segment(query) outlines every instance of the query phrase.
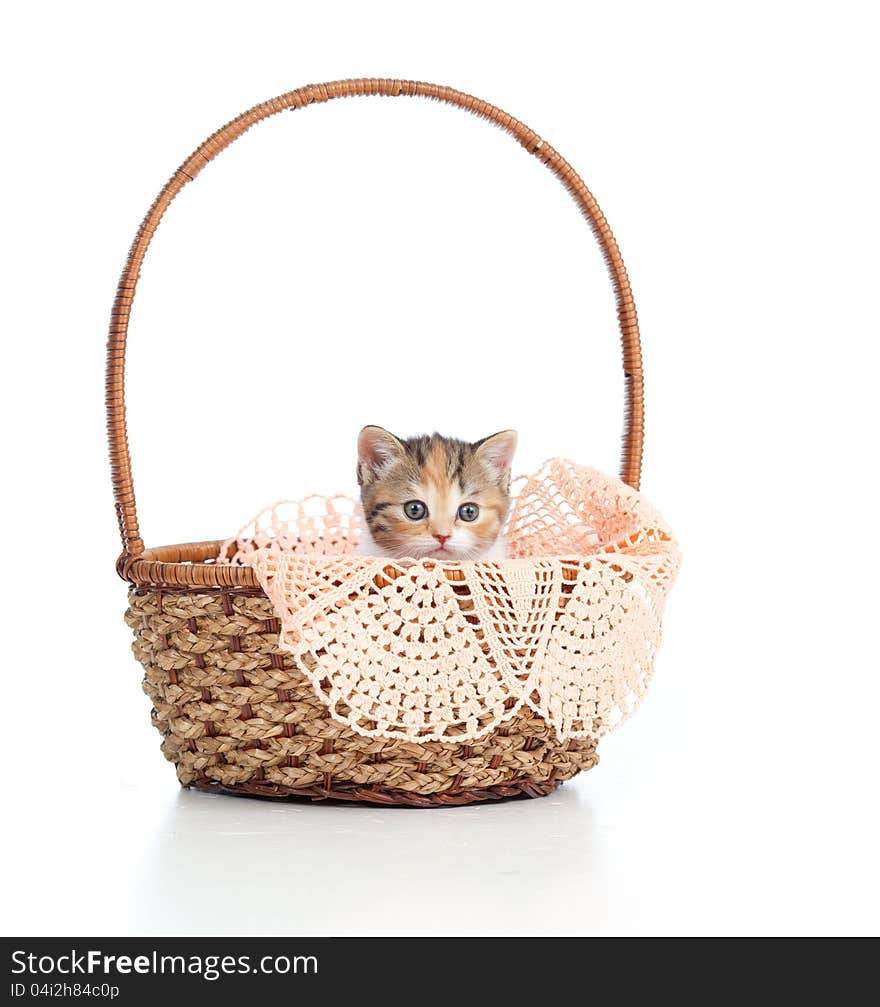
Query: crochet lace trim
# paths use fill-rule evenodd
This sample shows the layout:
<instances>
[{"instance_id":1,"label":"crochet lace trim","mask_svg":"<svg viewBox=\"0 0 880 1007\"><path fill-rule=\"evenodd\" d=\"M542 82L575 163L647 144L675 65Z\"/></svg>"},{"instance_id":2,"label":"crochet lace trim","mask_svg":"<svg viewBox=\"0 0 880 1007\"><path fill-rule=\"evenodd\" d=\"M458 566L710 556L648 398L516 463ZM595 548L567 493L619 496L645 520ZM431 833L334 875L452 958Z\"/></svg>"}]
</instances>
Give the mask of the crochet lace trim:
<instances>
[{"instance_id":1,"label":"crochet lace trim","mask_svg":"<svg viewBox=\"0 0 880 1007\"><path fill-rule=\"evenodd\" d=\"M363 736L415 741L468 742L500 729L525 703L552 724L559 739L596 737L618 726L634 711L649 683L660 638L663 603L681 562L676 541L659 513L644 497L619 480L564 459L551 459L534 475L518 479L507 528L508 560L453 563L354 556L363 525L358 503L346 497L312 497L268 507L223 546L224 561L253 567L280 620L280 647L291 655L333 717Z\"/></svg>"}]
</instances>

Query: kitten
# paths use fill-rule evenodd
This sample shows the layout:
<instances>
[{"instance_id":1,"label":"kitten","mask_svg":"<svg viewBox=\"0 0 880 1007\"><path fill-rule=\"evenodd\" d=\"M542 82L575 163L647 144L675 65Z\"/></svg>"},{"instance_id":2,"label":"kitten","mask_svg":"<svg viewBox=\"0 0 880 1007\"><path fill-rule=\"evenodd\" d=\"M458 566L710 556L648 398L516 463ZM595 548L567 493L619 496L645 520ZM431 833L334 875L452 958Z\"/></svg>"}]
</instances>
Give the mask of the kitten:
<instances>
[{"instance_id":1,"label":"kitten","mask_svg":"<svg viewBox=\"0 0 880 1007\"><path fill-rule=\"evenodd\" d=\"M379 426L365 426L359 435L357 472L366 530L358 549L359 555L423 558L451 561L503 559L507 549L501 533L510 505L510 467L518 436L511 429L471 443L434 434L402 440Z\"/></svg>"}]
</instances>

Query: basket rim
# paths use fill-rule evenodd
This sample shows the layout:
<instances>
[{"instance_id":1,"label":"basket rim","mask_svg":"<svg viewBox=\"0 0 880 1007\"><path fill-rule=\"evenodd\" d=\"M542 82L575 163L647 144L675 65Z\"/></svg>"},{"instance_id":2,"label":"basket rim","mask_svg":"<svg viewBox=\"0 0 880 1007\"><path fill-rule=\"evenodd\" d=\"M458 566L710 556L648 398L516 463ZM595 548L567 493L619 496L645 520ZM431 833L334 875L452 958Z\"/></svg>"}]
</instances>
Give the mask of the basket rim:
<instances>
[{"instance_id":1,"label":"basket rim","mask_svg":"<svg viewBox=\"0 0 880 1007\"><path fill-rule=\"evenodd\" d=\"M181 543L148 548L137 558L122 553L117 562L117 572L134 587L148 587L166 590L232 590L266 596L255 570L249 566L212 562L219 557L225 540L206 540L201 542ZM582 564L589 561L619 562L625 555L612 548L601 548L593 553L551 555L488 561L472 560L459 561L415 560L411 564L418 567L426 562L443 568L448 578L453 581L460 579L459 568L477 565L503 566L512 563L557 561L564 564L563 577L574 581ZM314 556L316 562L335 562L341 558L360 559L366 562L382 562L382 557L366 557ZM674 539L665 529L646 529L646 534L659 536L662 541L674 544ZM387 565L399 570L400 562L388 558Z\"/></svg>"},{"instance_id":2,"label":"basket rim","mask_svg":"<svg viewBox=\"0 0 880 1007\"><path fill-rule=\"evenodd\" d=\"M150 587L167 589L244 590L265 595L253 568L209 562L218 558L224 540L205 540L197 542L173 544L148 548L136 558L124 553L118 558L116 568L120 576L134 586Z\"/></svg>"}]
</instances>

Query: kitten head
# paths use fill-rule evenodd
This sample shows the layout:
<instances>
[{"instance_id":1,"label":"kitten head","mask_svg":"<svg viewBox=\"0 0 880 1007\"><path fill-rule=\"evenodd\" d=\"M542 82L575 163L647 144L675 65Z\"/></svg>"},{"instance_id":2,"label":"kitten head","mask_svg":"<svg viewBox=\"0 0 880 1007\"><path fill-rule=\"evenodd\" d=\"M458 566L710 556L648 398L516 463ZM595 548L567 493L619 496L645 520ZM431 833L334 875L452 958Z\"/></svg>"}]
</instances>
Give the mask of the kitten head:
<instances>
[{"instance_id":1,"label":"kitten head","mask_svg":"<svg viewBox=\"0 0 880 1007\"><path fill-rule=\"evenodd\" d=\"M389 556L451 560L476 559L488 550L501 532L510 504L510 467L517 440L515 431L503 431L472 444L434 434L402 440L381 427L367 426L360 433L358 443L358 478L365 521L374 542Z\"/></svg>"}]
</instances>

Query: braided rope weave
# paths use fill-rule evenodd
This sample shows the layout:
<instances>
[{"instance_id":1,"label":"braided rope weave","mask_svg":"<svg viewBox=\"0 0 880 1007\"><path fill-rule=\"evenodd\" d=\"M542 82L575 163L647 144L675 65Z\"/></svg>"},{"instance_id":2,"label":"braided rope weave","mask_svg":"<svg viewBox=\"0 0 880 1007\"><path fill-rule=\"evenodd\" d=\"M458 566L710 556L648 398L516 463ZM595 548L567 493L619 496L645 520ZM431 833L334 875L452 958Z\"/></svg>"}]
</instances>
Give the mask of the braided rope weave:
<instances>
[{"instance_id":1,"label":"braided rope weave","mask_svg":"<svg viewBox=\"0 0 880 1007\"><path fill-rule=\"evenodd\" d=\"M308 680L278 644L279 623L269 599L241 588L207 592L139 587L131 592L126 621L135 633L134 653L145 669L144 690L153 702L152 722L163 736L162 751L176 766L181 784L264 795L342 798L383 803L454 804L520 794L536 797L598 762L593 739L574 739L560 744L550 724L526 707L492 735L471 743L411 742L365 737L333 719Z\"/></svg>"}]
</instances>

